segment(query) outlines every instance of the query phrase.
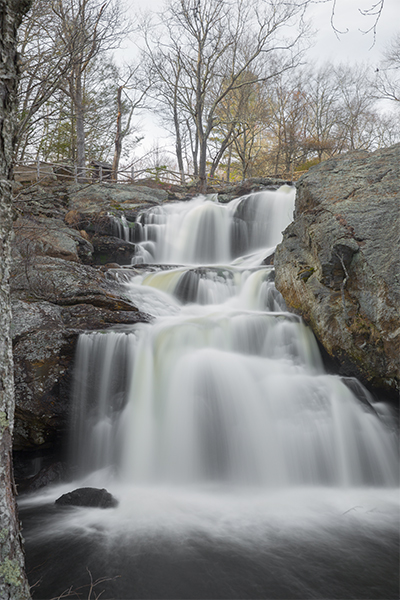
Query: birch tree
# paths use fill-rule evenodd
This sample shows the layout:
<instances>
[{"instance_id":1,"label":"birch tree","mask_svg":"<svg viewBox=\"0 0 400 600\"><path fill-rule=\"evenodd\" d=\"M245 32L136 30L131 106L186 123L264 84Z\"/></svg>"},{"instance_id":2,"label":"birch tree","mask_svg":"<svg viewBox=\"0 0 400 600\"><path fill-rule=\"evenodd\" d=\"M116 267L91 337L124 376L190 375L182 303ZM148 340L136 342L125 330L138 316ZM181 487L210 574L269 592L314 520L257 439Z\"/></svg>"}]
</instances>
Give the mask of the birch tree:
<instances>
[{"instance_id":1,"label":"birch tree","mask_svg":"<svg viewBox=\"0 0 400 600\"><path fill-rule=\"evenodd\" d=\"M11 318L9 276L10 277L12 217L12 189L11 184L13 147L16 115L15 111L18 76L17 29L24 14L29 10L31 0L0 0L0 21L1 25L0 50L0 597L4 600L25 600L30 598L29 588L24 569L24 560L19 523L15 502L12 466L12 438L14 422L13 362L10 330Z\"/></svg>"}]
</instances>

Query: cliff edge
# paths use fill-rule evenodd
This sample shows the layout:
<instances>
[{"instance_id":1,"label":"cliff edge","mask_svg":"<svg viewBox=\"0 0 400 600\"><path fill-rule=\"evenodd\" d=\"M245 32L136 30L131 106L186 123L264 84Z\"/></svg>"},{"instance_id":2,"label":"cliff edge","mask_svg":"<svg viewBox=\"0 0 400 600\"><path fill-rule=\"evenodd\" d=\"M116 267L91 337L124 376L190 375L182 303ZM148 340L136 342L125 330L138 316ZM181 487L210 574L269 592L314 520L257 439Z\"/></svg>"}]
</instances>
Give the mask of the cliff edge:
<instances>
[{"instance_id":1,"label":"cliff edge","mask_svg":"<svg viewBox=\"0 0 400 600\"><path fill-rule=\"evenodd\" d=\"M328 160L312 168L298 181L294 220L283 233L283 240L275 253L276 285L290 309L303 317L330 356L338 362L342 374L359 377L366 384L386 391L395 396L399 394L400 315L400 144L370 154L359 151Z\"/></svg>"}]
</instances>

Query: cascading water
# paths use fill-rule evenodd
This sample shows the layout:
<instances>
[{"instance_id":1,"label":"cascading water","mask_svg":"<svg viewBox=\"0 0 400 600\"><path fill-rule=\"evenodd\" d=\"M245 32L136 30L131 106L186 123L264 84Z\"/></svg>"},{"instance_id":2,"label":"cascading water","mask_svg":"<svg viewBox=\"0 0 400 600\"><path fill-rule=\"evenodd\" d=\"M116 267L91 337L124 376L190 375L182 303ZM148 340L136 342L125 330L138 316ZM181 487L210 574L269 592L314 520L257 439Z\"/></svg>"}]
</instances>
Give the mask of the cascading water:
<instances>
[{"instance_id":1,"label":"cascading water","mask_svg":"<svg viewBox=\"0 0 400 600\"><path fill-rule=\"evenodd\" d=\"M152 323L106 332L81 335L77 349L71 448L81 485L107 486L120 500L120 506L105 514L81 509L57 521L58 532L81 531L84 538L100 530L109 550L106 554L114 575L123 570L124 583L112 589L116 597L346 598L392 598L393 586L375 567L367 577L364 567L374 535L384 533L389 551L396 557L396 487L398 480L395 431L389 413L372 399L360 384L325 373L315 338L298 317L287 312L283 299L275 289L273 267L262 264L263 259L271 255L293 213L294 190L286 186L277 191L260 192L222 205L203 196L189 202L156 207L142 214L135 226L137 249L132 268L113 272L135 304L155 317ZM339 553L346 542L362 561L349 568L356 580L352 587L340 587ZM151 554L152 568L158 568L162 581L138 585L139 576L127 575L143 554ZM320 565L315 575L296 575L296 569L306 573L308 566L297 557L311 544L310 560ZM246 567L241 579L236 573L235 552ZM181 561L188 564L187 584L182 583ZM344 526L342 516L359 510L358 522L351 513ZM113 558L116 540L125 550ZM213 572L212 555L221 569ZM259 559L265 557L276 576ZM55 491L40 496L42 503ZM372 596L368 596L371 584L376 586Z\"/></svg>"}]
</instances>

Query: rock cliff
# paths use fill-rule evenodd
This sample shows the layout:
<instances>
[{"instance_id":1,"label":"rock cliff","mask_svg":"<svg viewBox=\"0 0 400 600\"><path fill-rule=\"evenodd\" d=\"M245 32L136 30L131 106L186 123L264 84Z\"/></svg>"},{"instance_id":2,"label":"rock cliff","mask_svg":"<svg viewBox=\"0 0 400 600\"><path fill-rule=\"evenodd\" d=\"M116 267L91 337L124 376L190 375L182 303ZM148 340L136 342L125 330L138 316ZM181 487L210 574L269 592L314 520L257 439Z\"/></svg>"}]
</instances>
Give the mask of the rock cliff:
<instances>
[{"instance_id":1,"label":"rock cliff","mask_svg":"<svg viewBox=\"0 0 400 600\"><path fill-rule=\"evenodd\" d=\"M397 395L399 389L400 321L400 143L392 147L371 153L356 152L326 161L311 169L298 181L294 220L285 231L275 254L276 285L290 308L304 318L331 357L338 362L341 373L358 377L365 383Z\"/></svg>"},{"instance_id":2,"label":"rock cliff","mask_svg":"<svg viewBox=\"0 0 400 600\"><path fill-rule=\"evenodd\" d=\"M68 424L71 375L76 342L80 332L105 329L114 325L128 324L149 320L148 315L139 312L125 296L124 291L109 275L109 267L129 263L135 245L113 236L121 204L139 209L166 200L169 194L162 190L155 190L142 186L124 186L120 189L110 184L102 186L68 186L53 185L45 188L23 189L17 196L15 202L15 231L11 280L13 319L13 341L16 406L14 440L14 450L19 451L52 451L64 436Z\"/></svg>"}]
</instances>

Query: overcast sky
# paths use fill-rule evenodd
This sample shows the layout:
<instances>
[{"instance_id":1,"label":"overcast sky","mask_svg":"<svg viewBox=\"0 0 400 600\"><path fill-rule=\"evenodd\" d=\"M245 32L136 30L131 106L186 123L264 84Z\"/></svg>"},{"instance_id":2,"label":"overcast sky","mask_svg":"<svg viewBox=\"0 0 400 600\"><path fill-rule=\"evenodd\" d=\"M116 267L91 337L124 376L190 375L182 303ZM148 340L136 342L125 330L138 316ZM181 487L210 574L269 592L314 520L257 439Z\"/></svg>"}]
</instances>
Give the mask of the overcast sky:
<instances>
[{"instance_id":1,"label":"overcast sky","mask_svg":"<svg viewBox=\"0 0 400 600\"><path fill-rule=\"evenodd\" d=\"M318 30L312 47L309 52L310 62L321 63L326 61L343 62L370 62L376 65L381 59L383 50L396 33L400 32L400 0L384 0L384 6L381 17L377 25L377 31L375 40L372 32L366 34L362 33L373 25L376 18L363 16L359 11L370 9L378 0L336 0L336 6L334 24L337 29L347 32L337 36L331 25L331 19L333 0L326 3L316 3L310 6L308 15L312 20L314 28ZM154 115L150 117L144 115L141 119L141 132L145 137L136 154L140 155L149 150L157 138L161 147L167 143L164 131L156 125ZM144 6L142 0L135 0L129 3L133 18L138 10L144 9L157 11L162 10L163 0L148 0ZM134 52L134 46L133 41L131 46L124 49L125 58Z\"/></svg>"},{"instance_id":2,"label":"overcast sky","mask_svg":"<svg viewBox=\"0 0 400 600\"><path fill-rule=\"evenodd\" d=\"M312 51L312 55L322 60L347 61L360 62L364 61L379 62L383 50L392 37L400 30L400 0L385 0L381 17L377 25L377 32L374 44L373 32L364 35L361 31L369 29L374 24L374 17L365 17L360 13L360 9L368 9L378 0L337 0L334 23L337 29L348 32L337 37L331 26L331 17L332 3L313 6L310 12L315 26L319 31L316 37L316 44Z\"/></svg>"}]
</instances>

